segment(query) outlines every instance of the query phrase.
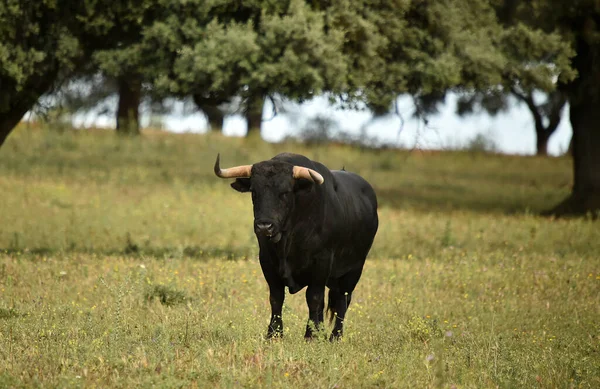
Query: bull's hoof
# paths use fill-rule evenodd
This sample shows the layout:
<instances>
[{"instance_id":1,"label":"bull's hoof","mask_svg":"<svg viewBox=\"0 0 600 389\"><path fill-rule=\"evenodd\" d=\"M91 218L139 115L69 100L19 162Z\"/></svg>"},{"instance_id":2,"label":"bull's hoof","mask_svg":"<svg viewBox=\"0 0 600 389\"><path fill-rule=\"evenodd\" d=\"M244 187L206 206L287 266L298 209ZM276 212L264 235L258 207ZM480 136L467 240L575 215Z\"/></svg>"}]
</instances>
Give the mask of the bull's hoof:
<instances>
[{"instance_id":1,"label":"bull's hoof","mask_svg":"<svg viewBox=\"0 0 600 389\"><path fill-rule=\"evenodd\" d=\"M274 340L283 338L283 330L281 329L274 330L270 328L269 329L265 337L267 341L268 340Z\"/></svg>"},{"instance_id":2,"label":"bull's hoof","mask_svg":"<svg viewBox=\"0 0 600 389\"><path fill-rule=\"evenodd\" d=\"M305 341L311 341L315 339L316 337L316 335L308 326L305 332L304 337Z\"/></svg>"},{"instance_id":3,"label":"bull's hoof","mask_svg":"<svg viewBox=\"0 0 600 389\"><path fill-rule=\"evenodd\" d=\"M306 335L305 334L304 339L306 342L311 342L315 340L316 338L315 336L311 335Z\"/></svg>"},{"instance_id":4,"label":"bull's hoof","mask_svg":"<svg viewBox=\"0 0 600 389\"><path fill-rule=\"evenodd\" d=\"M337 341L341 341L343 337L343 333L340 331L334 331L336 332L332 332L329 338L329 341L332 342Z\"/></svg>"},{"instance_id":5,"label":"bull's hoof","mask_svg":"<svg viewBox=\"0 0 600 389\"><path fill-rule=\"evenodd\" d=\"M321 329L322 330L317 330L307 329L306 333L305 331L304 339L307 341L319 340L324 341L327 339L326 333Z\"/></svg>"}]
</instances>

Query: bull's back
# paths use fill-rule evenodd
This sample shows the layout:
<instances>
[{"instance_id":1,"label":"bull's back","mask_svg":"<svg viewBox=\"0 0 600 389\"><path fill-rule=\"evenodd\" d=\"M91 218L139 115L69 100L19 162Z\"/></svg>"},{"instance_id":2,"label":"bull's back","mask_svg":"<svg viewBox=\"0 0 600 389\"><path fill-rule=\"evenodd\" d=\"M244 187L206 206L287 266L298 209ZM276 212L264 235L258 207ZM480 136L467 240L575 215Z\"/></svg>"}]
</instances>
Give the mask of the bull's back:
<instances>
[{"instance_id":1,"label":"bull's back","mask_svg":"<svg viewBox=\"0 0 600 389\"><path fill-rule=\"evenodd\" d=\"M345 234L368 242L369 248L374 237L378 227L377 202L376 195L371 185L359 175L350 172L342 171L331 171L335 181L334 189L342 216L343 225L340 227L345 230Z\"/></svg>"},{"instance_id":2,"label":"bull's back","mask_svg":"<svg viewBox=\"0 0 600 389\"><path fill-rule=\"evenodd\" d=\"M376 195L372 187L365 179L358 175L344 170L330 170L319 162L311 160L304 156L291 153L280 153L272 159L316 170L324 177L325 181L320 191L323 200L331 202L330 214L325 216L325 223L334 227L330 231L336 242L331 244L337 245L341 242L338 239L342 238L341 245L360 251L364 250L368 251L372 243L378 227L377 204Z\"/></svg>"}]
</instances>

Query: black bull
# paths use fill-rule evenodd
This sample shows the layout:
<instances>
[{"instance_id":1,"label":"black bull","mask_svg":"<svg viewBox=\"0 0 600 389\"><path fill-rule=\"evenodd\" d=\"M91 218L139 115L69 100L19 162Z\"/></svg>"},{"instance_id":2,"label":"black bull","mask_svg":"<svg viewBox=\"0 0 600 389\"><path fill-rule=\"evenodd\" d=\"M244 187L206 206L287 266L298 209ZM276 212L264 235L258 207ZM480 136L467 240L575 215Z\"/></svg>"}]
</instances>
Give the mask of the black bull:
<instances>
[{"instance_id":1,"label":"black bull","mask_svg":"<svg viewBox=\"0 0 600 389\"><path fill-rule=\"evenodd\" d=\"M239 192L251 192L254 212L254 229L259 243L261 268L270 290L271 319L266 337L282 336L283 332L282 311L286 285L292 295L307 286L306 299L309 310L309 317L305 337L312 338L315 330L322 325L323 319L325 286L329 287L328 306L331 320L336 319L330 339L339 338L343 332L343 321L355 287L360 278L367 255L371 247L378 227L377 200L373 189L364 179L357 175L346 171L331 171L320 163L296 154L282 153L267 161L225 169L220 168L218 155L214 169L218 177L237 179L230 185Z\"/></svg>"}]
</instances>

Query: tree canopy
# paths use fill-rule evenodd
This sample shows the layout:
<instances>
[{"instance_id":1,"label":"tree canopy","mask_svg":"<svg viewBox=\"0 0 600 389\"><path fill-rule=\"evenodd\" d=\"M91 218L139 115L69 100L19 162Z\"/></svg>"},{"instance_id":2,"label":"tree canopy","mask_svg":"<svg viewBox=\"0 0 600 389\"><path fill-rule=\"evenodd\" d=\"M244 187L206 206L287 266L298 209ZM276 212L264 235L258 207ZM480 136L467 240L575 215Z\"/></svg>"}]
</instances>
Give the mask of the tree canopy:
<instances>
[{"instance_id":1,"label":"tree canopy","mask_svg":"<svg viewBox=\"0 0 600 389\"><path fill-rule=\"evenodd\" d=\"M345 0L336 2L294 0L279 2L261 0L243 1L217 0L201 1L131 0L115 3L104 0L96 0L83 3L74 9L69 3L42 1L33 6L5 6L0 13L0 20L9 22L4 26L5 52L17 53L25 47L41 47L28 56L43 55L45 63L18 53L4 58L7 78L15 83L23 83L30 73L45 74L47 83L55 79L48 67L67 73L73 68L72 61L86 52L96 68L118 81L121 95L128 94L135 105L143 85L162 96L193 97L197 102L218 105L236 96L250 106L275 93L298 102L326 92L346 107L363 101L376 112L388 109L399 94L422 96L442 93L450 89L483 90L513 78L523 84L549 89L556 77L570 78L569 48L557 33L531 28L522 23L502 24L497 16L498 5L486 0L394 1ZM14 34L26 26L35 44L26 44ZM35 32L41 22L48 31L42 39ZM28 19L23 12L35 7Z\"/></svg>"},{"instance_id":2,"label":"tree canopy","mask_svg":"<svg viewBox=\"0 0 600 389\"><path fill-rule=\"evenodd\" d=\"M73 32L76 27L77 9L68 7L65 1L44 0L24 3L16 0L0 2L0 88L2 92L0 96L0 146L26 112L32 108L42 94L48 91L60 74L65 74L77 66L84 50L77 37Z\"/></svg>"},{"instance_id":3,"label":"tree canopy","mask_svg":"<svg viewBox=\"0 0 600 389\"><path fill-rule=\"evenodd\" d=\"M83 2L74 2L66 0L43 0L32 2L23 2L15 0L8 0L0 3L0 88L3 92L0 98L0 146L27 111L33 107L41 96L76 74L87 71L95 66L111 75L122 75L131 70L137 72L142 66L138 49L144 21L155 19L149 14L161 4L153 0L130 0L115 2L103 0L91 0Z\"/></svg>"}]
</instances>

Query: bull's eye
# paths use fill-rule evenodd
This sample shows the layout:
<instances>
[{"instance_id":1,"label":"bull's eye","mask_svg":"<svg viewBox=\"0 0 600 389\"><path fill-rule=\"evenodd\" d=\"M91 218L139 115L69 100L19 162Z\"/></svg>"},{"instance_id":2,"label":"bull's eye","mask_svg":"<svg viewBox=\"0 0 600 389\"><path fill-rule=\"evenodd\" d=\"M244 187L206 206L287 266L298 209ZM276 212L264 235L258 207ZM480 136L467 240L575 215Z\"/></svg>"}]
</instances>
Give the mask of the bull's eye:
<instances>
[{"instance_id":1,"label":"bull's eye","mask_svg":"<svg viewBox=\"0 0 600 389\"><path fill-rule=\"evenodd\" d=\"M279 194L279 198L282 200L286 200L288 197L290 193L291 192L282 192Z\"/></svg>"}]
</instances>

